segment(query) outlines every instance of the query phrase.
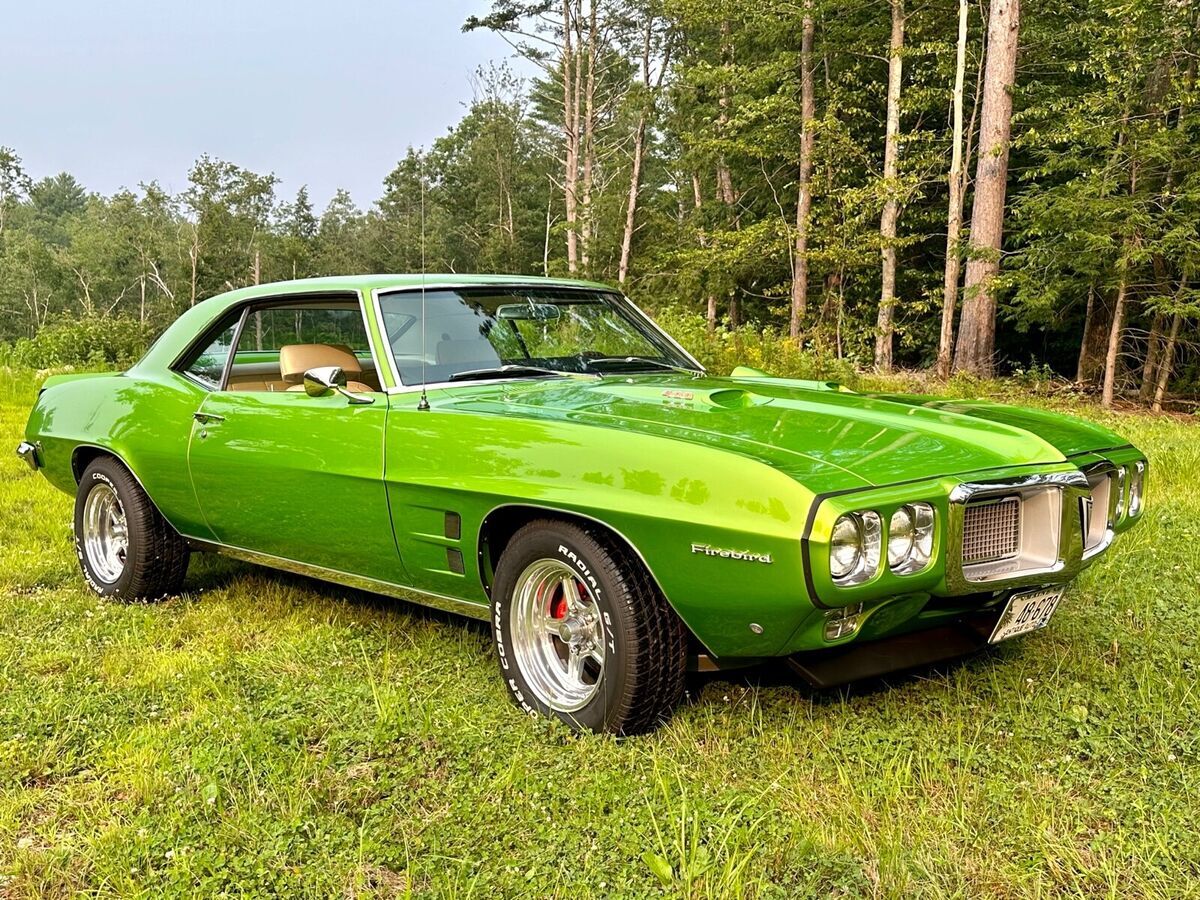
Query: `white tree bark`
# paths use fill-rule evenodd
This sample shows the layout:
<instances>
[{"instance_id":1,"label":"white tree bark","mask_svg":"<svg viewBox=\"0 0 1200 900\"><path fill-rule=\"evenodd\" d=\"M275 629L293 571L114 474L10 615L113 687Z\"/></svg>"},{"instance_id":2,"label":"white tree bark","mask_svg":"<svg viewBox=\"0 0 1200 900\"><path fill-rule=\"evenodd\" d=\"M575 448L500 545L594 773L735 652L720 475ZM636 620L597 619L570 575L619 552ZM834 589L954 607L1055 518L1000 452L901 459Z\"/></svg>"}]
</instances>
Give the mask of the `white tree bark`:
<instances>
[{"instance_id":1,"label":"white tree bark","mask_svg":"<svg viewBox=\"0 0 1200 900\"><path fill-rule=\"evenodd\" d=\"M881 218L880 229L882 268L882 286L877 320L875 356L875 368L881 372L890 372L892 368L896 269L897 264L896 239L901 200L899 186L897 182L900 109L902 82L902 56L904 43L905 13L903 0L890 0L892 21L889 54L889 69L883 183L886 196Z\"/></svg>"},{"instance_id":2,"label":"white tree bark","mask_svg":"<svg viewBox=\"0 0 1200 900\"><path fill-rule=\"evenodd\" d=\"M963 96L968 28L969 0L960 0L955 78L952 96L953 140L951 165L948 177L949 193L946 253L944 273L943 307L936 368L937 376L944 379L949 376L952 358L954 315L958 299L958 289L961 264L959 242L964 201L963 130Z\"/></svg>"},{"instance_id":3,"label":"white tree bark","mask_svg":"<svg viewBox=\"0 0 1200 900\"><path fill-rule=\"evenodd\" d=\"M814 20L812 14L812 0L805 0L805 13L802 22L801 59L801 107L802 129L800 147L796 225L794 244L791 303L790 335L793 340L799 340L803 320L807 310L809 268L808 251L808 237L812 200L811 176L813 163L815 115L815 105L813 75L813 54Z\"/></svg>"}]
</instances>

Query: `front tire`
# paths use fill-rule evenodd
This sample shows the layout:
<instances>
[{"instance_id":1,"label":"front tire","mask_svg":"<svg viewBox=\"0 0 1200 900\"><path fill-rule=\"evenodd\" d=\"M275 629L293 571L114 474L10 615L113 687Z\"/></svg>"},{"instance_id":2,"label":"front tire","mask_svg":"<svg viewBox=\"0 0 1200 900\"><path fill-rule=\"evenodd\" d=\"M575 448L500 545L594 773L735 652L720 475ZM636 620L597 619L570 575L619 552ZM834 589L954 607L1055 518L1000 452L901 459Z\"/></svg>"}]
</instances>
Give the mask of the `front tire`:
<instances>
[{"instance_id":1,"label":"front tire","mask_svg":"<svg viewBox=\"0 0 1200 900\"><path fill-rule=\"evenodd\" d=\"M531 715L555 716L577 730L628 735L650 731L670 717L682 694L686 669L687 631L638 558L599 530L553 520L538 520L526 525L513 536L497 565L492 604L492 629L502 676L513 700Z\"/></svg>"},{"instance_id":2,"label":"front tire","mask_svg":"<svg viewBox=\"0 0 1200 900\"><path fill-rule=\"evenodd\" d=\"M76 496L74 522L75 547L86 582L100 596L127 601L153 601L178 592L185 576L190 552L186 543L157 510L138 482L122 464L110 457L100 457L88 465L80 480Z\"/></svg>"}]
</instances>

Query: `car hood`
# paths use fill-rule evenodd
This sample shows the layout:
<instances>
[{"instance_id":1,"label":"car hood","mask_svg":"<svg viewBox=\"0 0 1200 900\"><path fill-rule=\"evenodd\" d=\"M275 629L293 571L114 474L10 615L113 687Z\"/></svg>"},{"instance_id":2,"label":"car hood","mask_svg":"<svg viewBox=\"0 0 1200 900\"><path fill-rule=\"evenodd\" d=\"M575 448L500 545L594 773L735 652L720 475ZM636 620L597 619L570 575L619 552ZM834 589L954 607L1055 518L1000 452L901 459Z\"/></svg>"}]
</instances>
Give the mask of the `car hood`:
<instances>
[{"instance_id":1,"label":"car hood","mask_svg":"<svg viewBox=\"0 0 1200 900\"><path fill-rule=\"evenodd\" d=\"M667 374L606 377L602 380L570 378L468 386L453 389L447 406L477 412L566 421L690 442L754 458L801 478L821 475L823 490L835 490L1017 466L1060 463L1068 453L1115 446L1122 441L1107 430L1065 417L991 404L948 403L930 398L857 394L827 383L765 378L724 378Z\"/></svg>"}]
</instances>

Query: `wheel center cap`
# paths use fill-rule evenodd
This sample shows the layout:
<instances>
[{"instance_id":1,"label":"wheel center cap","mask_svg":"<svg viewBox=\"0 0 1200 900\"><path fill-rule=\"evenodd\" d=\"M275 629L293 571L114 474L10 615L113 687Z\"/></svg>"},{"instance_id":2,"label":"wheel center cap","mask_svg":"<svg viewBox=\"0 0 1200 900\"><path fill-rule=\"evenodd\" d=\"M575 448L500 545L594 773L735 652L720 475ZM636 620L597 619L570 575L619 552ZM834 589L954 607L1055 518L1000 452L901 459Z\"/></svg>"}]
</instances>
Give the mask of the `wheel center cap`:
<instances>
[{"instance_id":1,"label":"wheel center cap","mask_svg":"<svg viewBox=\"0 0 1200 900\"><path fill-rule=\"evenodd\" d=\"M559 622L557 627L558 635L563 642L569 644L577 644L581 642L585 636L586 624L583 620L575 616L570 616L563 619Z\"/></svg>"}]
</instances>

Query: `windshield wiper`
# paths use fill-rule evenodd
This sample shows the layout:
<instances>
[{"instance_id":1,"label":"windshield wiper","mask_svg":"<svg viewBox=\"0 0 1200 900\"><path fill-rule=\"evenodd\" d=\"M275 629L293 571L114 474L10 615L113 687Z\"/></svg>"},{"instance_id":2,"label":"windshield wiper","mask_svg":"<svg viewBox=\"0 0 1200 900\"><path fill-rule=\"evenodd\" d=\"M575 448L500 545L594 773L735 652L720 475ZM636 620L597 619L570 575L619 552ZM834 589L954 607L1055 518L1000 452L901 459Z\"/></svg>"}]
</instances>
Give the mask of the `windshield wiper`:
<instances>
[{"instance_id":1,"label":"windshield wiper","mask_svg":"<svg viewBox=\"0 0 1200 900\"><path fill-rule=\"evenodd\" d=\"M448 381L468 380L512 376L537 376L576 377L580 375L591 378L598 378L603 377L597 373L573 373L536 366L519 364L505 364L500 366L461 371L448 376Z\"/></svg>"},{"instance_id":2,"label":"windshield wiper","mask_svg":"<svg viewBox=\"0 0 1200 900\"><path fill-rule=\"evenodd\" d=\"M613 357L585 358L586 363L590 365L610 363L643 364L687 374L699 378L703 373L702 371L677 365L661 360L647 357L635 356Z\"/></svg>"}]
</instances>

